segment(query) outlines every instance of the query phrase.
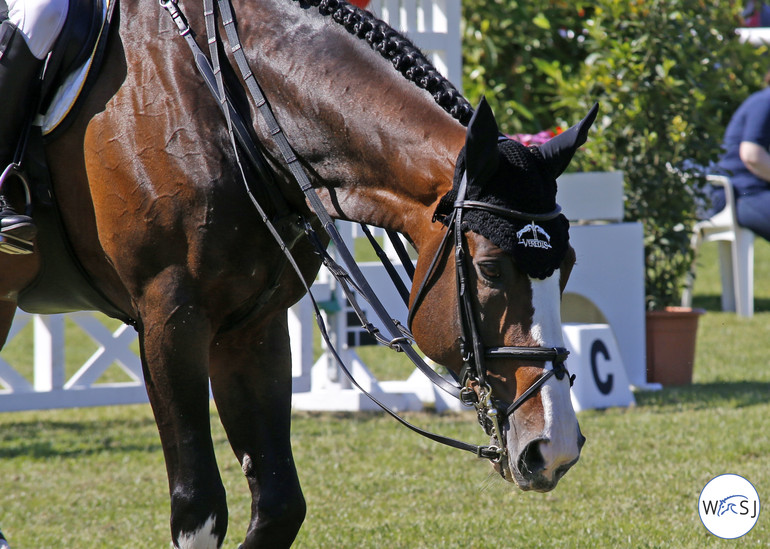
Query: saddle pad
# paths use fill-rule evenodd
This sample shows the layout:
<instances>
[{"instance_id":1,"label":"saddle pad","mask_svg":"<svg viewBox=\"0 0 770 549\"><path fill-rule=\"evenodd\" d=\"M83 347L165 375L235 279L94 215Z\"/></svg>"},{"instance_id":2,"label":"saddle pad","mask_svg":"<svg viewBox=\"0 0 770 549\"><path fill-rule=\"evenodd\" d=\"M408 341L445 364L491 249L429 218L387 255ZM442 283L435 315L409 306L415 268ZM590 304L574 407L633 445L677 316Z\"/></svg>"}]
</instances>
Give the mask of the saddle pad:
<instances>
[{"instance_id":1,"label":"saddle pad","mask_svg":"<svg viewBox=\"0 0 770 549\"><path fill-rule=\"evenodd\" d=\"M95 64L95 57L101 46L106 28L107 16L114 0L103 0L101 20L99 33L88 59L79 67L68 74L54 94L47 112L38 116L33 124L41 127L43 136L47 136L56 129L73 109L77 100L85 86L87 78Z\"/></svg>"}]
</instances>

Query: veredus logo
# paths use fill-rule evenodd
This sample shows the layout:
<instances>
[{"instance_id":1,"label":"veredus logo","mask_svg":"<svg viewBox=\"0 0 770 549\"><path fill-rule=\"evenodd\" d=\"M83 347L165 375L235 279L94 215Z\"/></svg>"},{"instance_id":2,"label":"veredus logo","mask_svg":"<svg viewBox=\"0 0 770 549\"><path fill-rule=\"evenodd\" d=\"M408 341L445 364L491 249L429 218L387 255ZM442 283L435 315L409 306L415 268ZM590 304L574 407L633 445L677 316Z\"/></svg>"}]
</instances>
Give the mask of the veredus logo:
<instances>
[{"instance_id":1,"label":"veredus logo","mask_svg":"<svg viewBox=\"0 0 770 549\"><path fill-rule=\"evenodd\" d=\"M731 474L722 474L708 482L701 493L698 504L699 515L706 529L716 536L726 539L732 539L740 537L749 532L757 522L760 512L760 501L757 491L749 481L739 475Z\"/></svg>"},{"instance_id":2,"label":"veredus logo","mask_svg":"<svg viewBox=\"0 0 770 549\"><path fill-rule=\"evenodd\" d=\"M536 225L534 221L517 232L518 244L528 247L547 249L551 249L550 241L551 237L543 228L538 225ZM531 234L531 238L524 238L526 234ZM543 236L545 240L540 240L539 235Z\"/></svg>"}]
</instances>

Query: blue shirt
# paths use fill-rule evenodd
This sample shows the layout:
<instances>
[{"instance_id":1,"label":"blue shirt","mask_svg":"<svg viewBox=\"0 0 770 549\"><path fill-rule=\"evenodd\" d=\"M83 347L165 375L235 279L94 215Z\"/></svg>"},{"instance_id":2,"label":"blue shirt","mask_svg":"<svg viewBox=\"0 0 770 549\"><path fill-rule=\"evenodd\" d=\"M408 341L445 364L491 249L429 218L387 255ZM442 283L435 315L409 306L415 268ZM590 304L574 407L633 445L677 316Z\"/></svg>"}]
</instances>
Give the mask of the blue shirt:
<instances>
[{"instance_id":1,"label":"blue shirt","mask_svg":"<svg viewBox=\"0 0 770 549\"><path fill-rule=\"evenodd\" d=\"M767 150L770 145L770 86L749 96L734 113L726 129L723 144L725 151L718 165L721 171L729 176L734 187L739 195L769 188L768 183L750 172L740 158L739 153L740 142L745 141L756 143Z\"/></svg>"}]
</instances>

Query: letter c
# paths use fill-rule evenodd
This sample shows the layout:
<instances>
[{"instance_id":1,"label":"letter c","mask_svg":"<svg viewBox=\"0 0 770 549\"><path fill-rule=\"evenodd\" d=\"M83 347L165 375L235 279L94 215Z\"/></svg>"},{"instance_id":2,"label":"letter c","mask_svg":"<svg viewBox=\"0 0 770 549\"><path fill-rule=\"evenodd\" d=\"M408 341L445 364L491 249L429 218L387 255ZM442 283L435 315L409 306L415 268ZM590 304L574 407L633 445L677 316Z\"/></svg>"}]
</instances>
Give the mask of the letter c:
<instances>
[{"instance_id":1,"label":"letter c","mask_svg":"<svg viewBox=\"0 0 770 549\"><path fill-rule=\"evenodd\" d=\"M602 354L605 360L610 360L609 352L605 345L601 340L597 339L592 343L590 357L591 369L594 381L597 387L602 394L606 395L611 392L613 385L613 374L608 374L605 380L600 380L597 365L597 355Z\"/></svg>"}]
</instances>

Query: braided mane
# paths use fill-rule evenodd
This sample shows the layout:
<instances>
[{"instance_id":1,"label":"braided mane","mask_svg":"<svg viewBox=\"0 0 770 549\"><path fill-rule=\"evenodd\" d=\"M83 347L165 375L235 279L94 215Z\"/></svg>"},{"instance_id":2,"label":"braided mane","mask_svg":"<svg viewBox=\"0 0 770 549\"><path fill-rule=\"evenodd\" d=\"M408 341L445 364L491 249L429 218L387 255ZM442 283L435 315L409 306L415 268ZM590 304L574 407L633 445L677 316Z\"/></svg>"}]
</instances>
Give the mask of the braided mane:
<instances>
[{"instance_id":1,"label":"braided mane","mask_svg":"<svg viewBox=\"0 0 770 549\"><path fill-rule=\"evenodd\" d=\"M365 41L372 49L390 61L403 76L431 94L438 105L466 127L473 113L471 105L446 78L441 75L418 48L407 38L382 21L376 18L369 12L358 8L342 0L304 0L307 4L317 7L322 15L331 16L333 20L341 25L350 33Z\"/></svg>"}]
</instances>

